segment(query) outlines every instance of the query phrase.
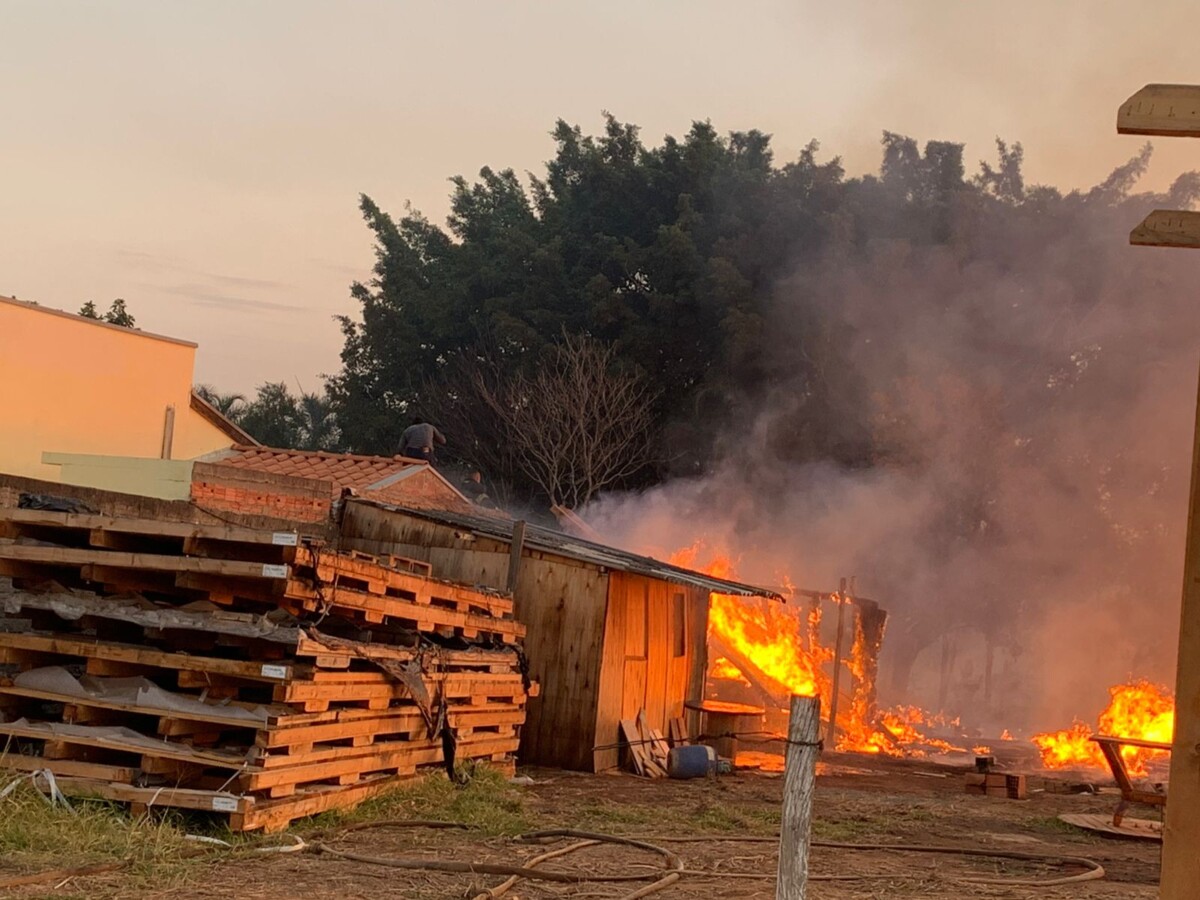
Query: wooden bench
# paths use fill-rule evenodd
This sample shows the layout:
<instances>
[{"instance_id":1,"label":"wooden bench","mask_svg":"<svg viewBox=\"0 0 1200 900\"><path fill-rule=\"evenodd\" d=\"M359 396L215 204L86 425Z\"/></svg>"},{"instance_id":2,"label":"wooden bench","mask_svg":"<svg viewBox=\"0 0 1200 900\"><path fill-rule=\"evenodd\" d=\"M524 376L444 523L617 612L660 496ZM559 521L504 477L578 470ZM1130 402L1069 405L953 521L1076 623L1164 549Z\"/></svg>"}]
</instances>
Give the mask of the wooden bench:
<instances>
[{"instance_id":1,"label":"wooden bench","mask_svg":"<svg viewBox=\"0 0 1200 900\"><path fill-rule=\"evenodd\" d=\"M1100 748L1111 770L1122 796L1113 815L1113 826L1120 826L1125 812L1131 803L1140 803L1153 806L1165 806L1167 795L1161 791L1150 791L1139 788L1133 784L1120 751L1121 746L1130 746L1170 752L1171 744L1135 739L1101 735L1090 737Z\"/></svg>"},{"instance_id":2,"label":"wooden bench","mask_svg":"<svg viewBox=\"0 0 1200 900\"><path fill-rule=\"evenodd\" d=\"M702 713L701 731L705 737L701 742L710 746L722 757L736 761L738 747L737 734L744 731L757 731L761 729L764 708L743 704L712 700L686 701L685 707Z\"/></svg>"}]
</instances>

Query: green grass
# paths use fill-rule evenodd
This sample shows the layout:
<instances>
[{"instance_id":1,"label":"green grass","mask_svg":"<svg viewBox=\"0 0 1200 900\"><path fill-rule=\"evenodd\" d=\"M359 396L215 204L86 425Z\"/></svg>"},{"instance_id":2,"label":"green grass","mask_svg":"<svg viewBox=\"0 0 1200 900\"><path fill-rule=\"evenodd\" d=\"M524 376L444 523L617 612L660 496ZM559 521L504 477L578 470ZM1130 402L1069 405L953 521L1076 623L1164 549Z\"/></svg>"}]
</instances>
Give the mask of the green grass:
<instances>
[{"instance_id":1,"label":"green grass","mask_svg":"<svg viewBox=\"0 0 1200 900\"><path fill-rule=\"evenodd\" d=\"M520 790L508 784L503 775L484 766L473 767L470 779L466 785L455 785L442 773L430 774L409 785L371 799L351 811L326 813L304 822L300 828L293 828L301 833L335 827L340 824L386 819L431 819L456 822L494 836L515 835L532 828Z\"/></svg>"},{"instance_id":2,"label":"green grass","mask_svg":"<svg viewBox=\"0 0 1200 900\"><path fill-rule=\"evenodd\" d=\"M181 853L191 848L171 816L133 820L116 805L100 800L71 799L71 810L58 806L52 806L30 785L24 783L0 802L0 856L6 874L30 874L45 870L76 867L102 863L129 861L125 873L136 879L153 878L156 885L183 876L189 862L180 858ZM6 783L15 774L1 773L0 783Z\"/></svg>"}]
</instances>

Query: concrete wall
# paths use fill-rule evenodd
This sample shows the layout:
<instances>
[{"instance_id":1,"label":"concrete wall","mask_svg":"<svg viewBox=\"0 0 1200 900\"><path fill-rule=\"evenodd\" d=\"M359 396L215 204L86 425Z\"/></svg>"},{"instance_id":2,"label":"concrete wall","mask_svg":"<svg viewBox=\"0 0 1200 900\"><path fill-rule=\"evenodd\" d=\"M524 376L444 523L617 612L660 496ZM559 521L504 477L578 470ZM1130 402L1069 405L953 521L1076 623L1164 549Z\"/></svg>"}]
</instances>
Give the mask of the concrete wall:
<instances>
[{"instance_id":1,"label":"concrete wall","mask_svg":"<svg viewBox=\"0 0 1200 900\"><path fill-rule=\"evenodd\" d=\"M175 406L171 459L188 459L231 446L233 440L190 408L195 344L106 324L0 297L0 472L56 481L61 477L60 467L43 462L43 453L89 454L160 459L167 406Z\"/></svg>"}]
</instances>

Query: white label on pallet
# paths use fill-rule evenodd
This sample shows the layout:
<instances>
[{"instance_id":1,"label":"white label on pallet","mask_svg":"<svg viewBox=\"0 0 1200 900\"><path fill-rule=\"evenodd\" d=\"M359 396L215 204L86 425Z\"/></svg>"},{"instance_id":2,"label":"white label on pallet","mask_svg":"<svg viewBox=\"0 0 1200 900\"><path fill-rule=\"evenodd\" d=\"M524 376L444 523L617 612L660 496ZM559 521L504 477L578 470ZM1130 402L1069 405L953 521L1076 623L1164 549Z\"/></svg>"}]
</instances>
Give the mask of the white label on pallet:
<instances>
[{"instance_id":1,"label":"white label on pallet","mask_svg":"<svg viewBox=\"0 0 1200 900\"><path fill-rule=\"evenodd\" d=\"M224 796L216 796L212 798L211 806L213 811L224 812L237 812L238 808L238 802L237 798Z\"/></svg>"},{"instance_id":2,"label":"white label on pallet","mask_svg":"<svg viewBox=\"0 0 1200 900\"><path fill-rule=\"evenodd\" d=\"M298 535L293 532L276 532L272 534L272 544L282 546L298 546Z\"/></svg>"},{"instance_id":3,"label":"white label on pallet","mask_svg":"<svg viewBox=\"0 0 1200 900\"><path fill-rule=\"evenodd\" d=\"M287 677L288 671L287 667L280 665L264 664L261 669L262 676L271 678L284 679Z\"/></svg>"},{"instance_id":4,"label":"white label on pallet","mask_svg":"<svg viewBox=\"0 0 1200 900\"><path fill-rule=\"evenodd\" d=\"M288 577L289 569L287 565L281 564L264 564L262 568L262 577L267 578L284 578Z\"/></svg>"}]
</instances>

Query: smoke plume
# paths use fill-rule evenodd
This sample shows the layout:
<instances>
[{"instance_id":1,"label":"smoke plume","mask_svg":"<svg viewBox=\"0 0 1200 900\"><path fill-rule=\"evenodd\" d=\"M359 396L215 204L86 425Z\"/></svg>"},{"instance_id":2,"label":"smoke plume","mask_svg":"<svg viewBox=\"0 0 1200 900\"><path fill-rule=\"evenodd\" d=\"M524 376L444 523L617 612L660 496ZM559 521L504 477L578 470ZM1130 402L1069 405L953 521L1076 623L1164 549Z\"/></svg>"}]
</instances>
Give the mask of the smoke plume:
<instances>
[{"instance_id":1,"label":"smoke plume","mask_svg":"<svg viewBox=\"0 0 1200 900\"><path fill-rule=\"evenodd\" d=\"M744 580L830 590L842 575L856 575L859 593L879 601L891 614L882 656L881 701L945 707L990 730L1059 727L1074 717L1089 719L1105 704L1107 686L1134 674L1172 684L1200 339L1200 254L1128 246L1128 232L1151 208L1188 206L1196 195L1196 176L1182 176L1166 197L1129 192L1149 158L1148 150L1094 189L1065 196L1037 187L1007 200L969 191L947 209L948 239L925 243L900 236L837 241L778 284L764 330L775 337L769 365L781 374L762 395L738 398L741 419L712 424L722 436L719 460L705 476L673 480L643 494L608 496L586 510L586 518L613 542L661 557L698 540L736 556ZM851 442L869 434L870 458L795 461L794 447L811 442L813 429L831 429ZM983 672L988 644L995 656L990 697L984 698Z\"/></svg>"}]
</instances>

